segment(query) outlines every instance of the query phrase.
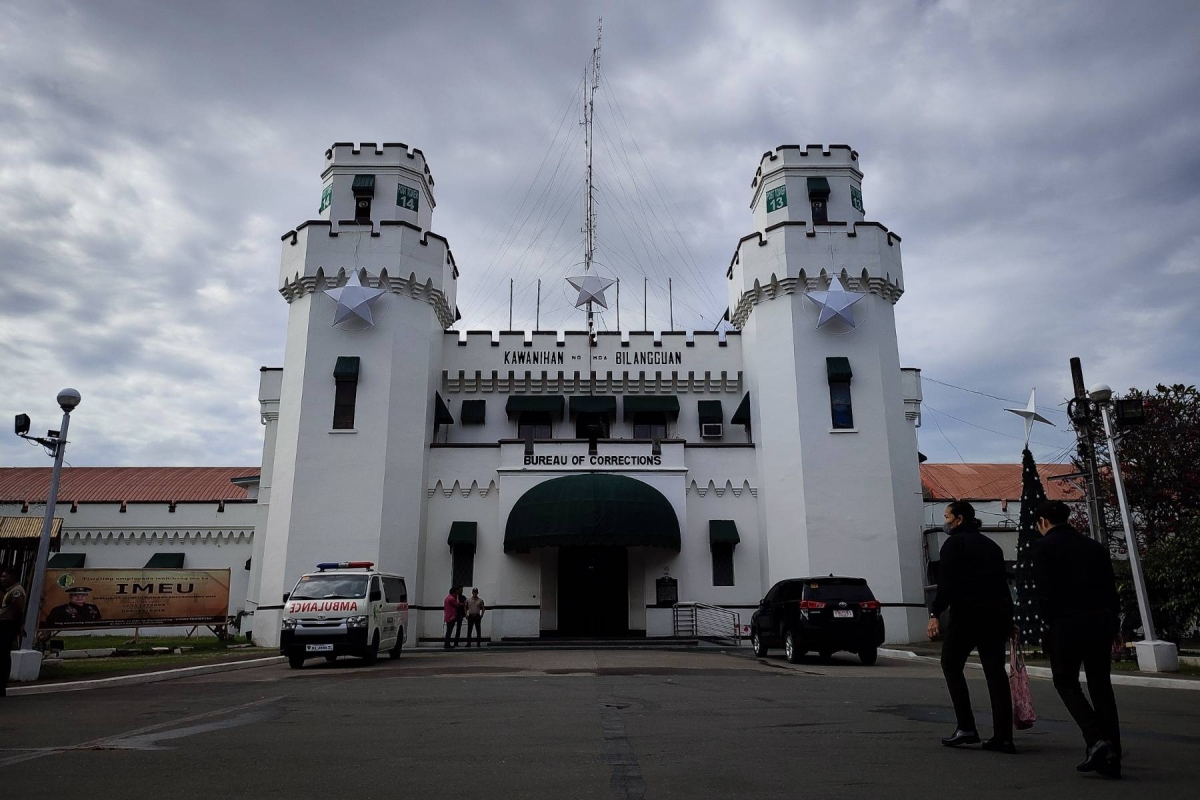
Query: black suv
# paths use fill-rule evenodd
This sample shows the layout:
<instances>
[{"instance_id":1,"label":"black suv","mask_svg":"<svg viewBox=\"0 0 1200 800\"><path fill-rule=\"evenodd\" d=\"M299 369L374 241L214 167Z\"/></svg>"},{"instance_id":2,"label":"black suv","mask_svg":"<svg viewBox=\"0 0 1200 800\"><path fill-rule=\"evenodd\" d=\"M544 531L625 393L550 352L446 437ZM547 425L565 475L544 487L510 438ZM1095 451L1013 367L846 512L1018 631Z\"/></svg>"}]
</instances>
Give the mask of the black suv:
<instances>
[{"instance_id":1,"label":"black suv","mask_svg":"<svg viewBox=\"0 0 1200 800\"><path fill-rule=\"evenodd\" d=\"M770 590L751 619L751 639L755 656L766 656L769 646L783 646L787 660L796 664L807 652L816 651L824 661L837 651L848 651L858 654L864 665L876 663L878 646L884 642L884 627L880 606L864 579L831 576L789 579L778 582Z\"/></svg>"}]
</instances>

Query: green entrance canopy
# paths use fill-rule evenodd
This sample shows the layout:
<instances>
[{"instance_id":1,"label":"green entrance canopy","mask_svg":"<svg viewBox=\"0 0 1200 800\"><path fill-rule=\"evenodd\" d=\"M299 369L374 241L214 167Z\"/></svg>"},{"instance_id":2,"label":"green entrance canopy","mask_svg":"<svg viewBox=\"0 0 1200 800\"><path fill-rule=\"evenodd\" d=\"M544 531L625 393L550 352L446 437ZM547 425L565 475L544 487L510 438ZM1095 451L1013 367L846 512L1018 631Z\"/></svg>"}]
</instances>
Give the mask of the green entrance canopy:
<instances>
[{"instance_id":1,"label":"green entrance canopy","mask_svg":"<svg viewBox=\"0 0 1200 800\"><path fill-rule=\"evenodd\" d=\"M570 414L589 413L616 414L616 400L615 396L573 396L569 398L569 408Z\"/></svg>"},{"instance_id":2,"label":"green entrance canopy","mask_svg":"<svg viewBox=\"0 0 1200 800\"><path fill-rule=\"evenodd\" d=\"M562 395L545 396L523 395L509 395L506 404L506 413L510 416L524 412L544 412L561 417L563 413L563 399Z\"/></svg>"},{"instance_id":3,"label":"green entrance canopy","mask_svg":"<svg viewBox=\"0 0 1200 800\"><path fill-rule=\"evenodd\" d=\"M730 419L731 424L750 425L751 421L749 393L748 391Z\"/></svg>"},{"instance_id":4,"label":"green entrance canopy","mask_svg":"<svg viewBox=\"0 0 1200 800\"><path fill-rule=\"evenodd\" d=\"M52 554L47 564L47 568L60 569L80 569L84 567L86 558L86 554L82 553L60 553Z\"/></svg>"},{"instance_id":5,"label":"green entrance canopy","mask_svg":"<svg viewBox=\"0 0 1200 800\"><path fill-rule=\"evenodd\" d=\"M185 553L158 552L152 555L144 568L169 569L181 569L184 565Z\"/></svg>"},{"instance_id":6,"label":"green entrance canopy","mask_svg":"<svg viewBox=\"0 0 1200 800\"><path fill-rule=\"evenodd\" d=\"M673 395L626 395L623 402L624 408L624 419L628 422L636 413L649 412L659 412L677 418L679 414L679 407L678 398Z\"/></svg>"},{"instance_id":7,"label":"green entrance canopy","mask_svg":"<svg viewBox=\"0 0 1200 800\"><path fill-rule=\"evenodd\" d=\"M452 523L447 542L450 547L461 546L476 547L477 535L477 523L472 521L456 521Z\"/></svg>"},{"instance_id":8,"label":"green entrance canopy","mask_svg":"<svg viewBox=\"0 0 1200 800\"><path fill-rule=\"evenodd\" d=\"M623 475L600 473L587 473L553 479L539 484L518 499L509 516L505 530L504 549L506 553L525 552L535 547L556 546L650 546L679 551L681 547L679 524L672 505L660 492L646 483Z\"/></svg>"},{"instance_id":9,"label":"green entrance canopy","mask_svg":"<svg viewBox=\"0 0 1200 800\"><path fill-rule=\"evenodd\" d=\"M736 524L733 520L710 520L710 545L721 544L728 544L735 545L740 543L740 536L737 529Z\"/></svg>"},{"instance_id":10,"label":"green entrance canopy","mask_svg":"<svg viewBox=\"0 0 1200 800\"><path fill-rule=\"evenodd\" d=\"M460 407L460 417L463 424L484 424L486 413L486 400L463 400Z\"/></svg>"},{"instance_id":11,"label":"green entrance canopy","mask_svg":"<svg viewBox=\"0 0 1200 800\"><path fill-rule=\"evenodd\" d=\"M702 400L697 402L699 420L700 424L721 424L723 421L723 408L720 400Z\"/></svg>"}]
</instances>

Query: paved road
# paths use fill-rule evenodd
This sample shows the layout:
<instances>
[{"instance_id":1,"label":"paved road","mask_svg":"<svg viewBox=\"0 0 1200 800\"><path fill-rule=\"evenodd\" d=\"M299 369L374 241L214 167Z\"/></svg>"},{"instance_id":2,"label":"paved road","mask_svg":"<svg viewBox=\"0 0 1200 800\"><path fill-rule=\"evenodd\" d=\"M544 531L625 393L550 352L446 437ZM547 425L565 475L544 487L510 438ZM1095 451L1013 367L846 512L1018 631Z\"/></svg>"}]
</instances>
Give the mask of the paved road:
<instances>
[{"instance_id":1,"label":"paved road","mask_svg":"<svg viewBox=\"0 0 1200 800\"><path fill-rule=\"evenodd\" d=\"M348 659L333 665L315 662L299 673L283 665L150 685L63 694L10 697L0 701L0 784L5 798L126 797L137 786L173 798L342 798L377 796L480 798L860 798L1005 797L1029 788L1039 797L1128 797L1130 792L1191 797L1200 780L1200 692L1117 687L1125 727L1126 779L1119 783L1073 772L1083 747L1048 681L1034 680L1034 695L1043 721L1019 737L1017 756L946 750L936 742L954 726L937 665L884 660L865 668L850 659L790 666L780 659L712 651L406 652L399 661L365 668ZM987 701L981 679L971 676L977 709Z\"/></svg>"}]
</instances>

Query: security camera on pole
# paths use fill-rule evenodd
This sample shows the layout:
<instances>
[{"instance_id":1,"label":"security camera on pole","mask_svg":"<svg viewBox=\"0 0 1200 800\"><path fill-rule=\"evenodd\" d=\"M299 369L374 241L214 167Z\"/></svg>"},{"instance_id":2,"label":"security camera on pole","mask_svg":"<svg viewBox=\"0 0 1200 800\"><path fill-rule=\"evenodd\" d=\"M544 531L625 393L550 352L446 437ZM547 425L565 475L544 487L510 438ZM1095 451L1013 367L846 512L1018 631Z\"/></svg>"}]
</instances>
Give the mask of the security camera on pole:
<instances>
[{"instance_id":1,"label":"security camera on pole","mask_svg":"<svg viewBox=\"0 0 1200 800\"><path fill-rule=\"evenodd\" d=\"M1157 639L1153 625L1148 597L1141 567L1139 550L1121 473L1119 452L1110 414L1110 407L1113 393L1110 387L1104 384L1096 384L1089 391L1090 398L1099 407L1105 433L1108 440L1113 477L1127 545L1127 550L1144 632L1144 640L1134 644L1140 670L1150 672L1167 672L1178 671L1178 652L1175 644Z\"/></svg>"},{"instance_id":2,"label":"security camera on pole","mask_svg":"<svg viewBox=\"0 0 1200 800\"><path fill-rule=\"evenodd\" d=\"M15 433L23 438L39 443L48 449L54 458L51 482L47 498L45 514L34 568L32 584L26 614L25 627L19 650L13 652L13 679L20 681L36 680L40 672L41 653L33 648L39 619L41 602L55 509L66 445L70 415L81 401L81 394L71 387L58 392L57 401L64 414L58 431L48 431L46 438L29 436L30 420L26 414L16 415Z\"/></svg>"}]
</instances>

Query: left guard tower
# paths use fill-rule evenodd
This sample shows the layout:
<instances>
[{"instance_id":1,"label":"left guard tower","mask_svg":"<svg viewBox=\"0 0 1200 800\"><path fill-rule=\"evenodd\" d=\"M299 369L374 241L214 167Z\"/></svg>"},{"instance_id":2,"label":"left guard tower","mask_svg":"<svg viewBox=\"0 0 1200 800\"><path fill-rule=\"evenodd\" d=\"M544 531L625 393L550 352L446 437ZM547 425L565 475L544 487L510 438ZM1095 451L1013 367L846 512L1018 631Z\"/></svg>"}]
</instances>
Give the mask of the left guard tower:
<instances>
[{"instance_id":1,"label":"left guard tower","mask_svg":"<svg viewBox=\"0 0 1200 800\"><path fill-rule=\"evenodd\" d=\"M266 505L264 535L256 538L250 586L254 641L268 647L278 643L283 596L300 576L321 561L371 560L381 569L406 575L410 596L417 594L428 460L424 457L435 426L435 382L441 371L441 333L455 321L457 271L446 239L428 232L434 205L433 180L422 152L402 144L336 143L326 152L318 219L307 221L283 236L279 290L289 306L282 384L271 392L279 397L278 416L264 414L267 430L260 506Z\"/></svg>"}]
</instances>

